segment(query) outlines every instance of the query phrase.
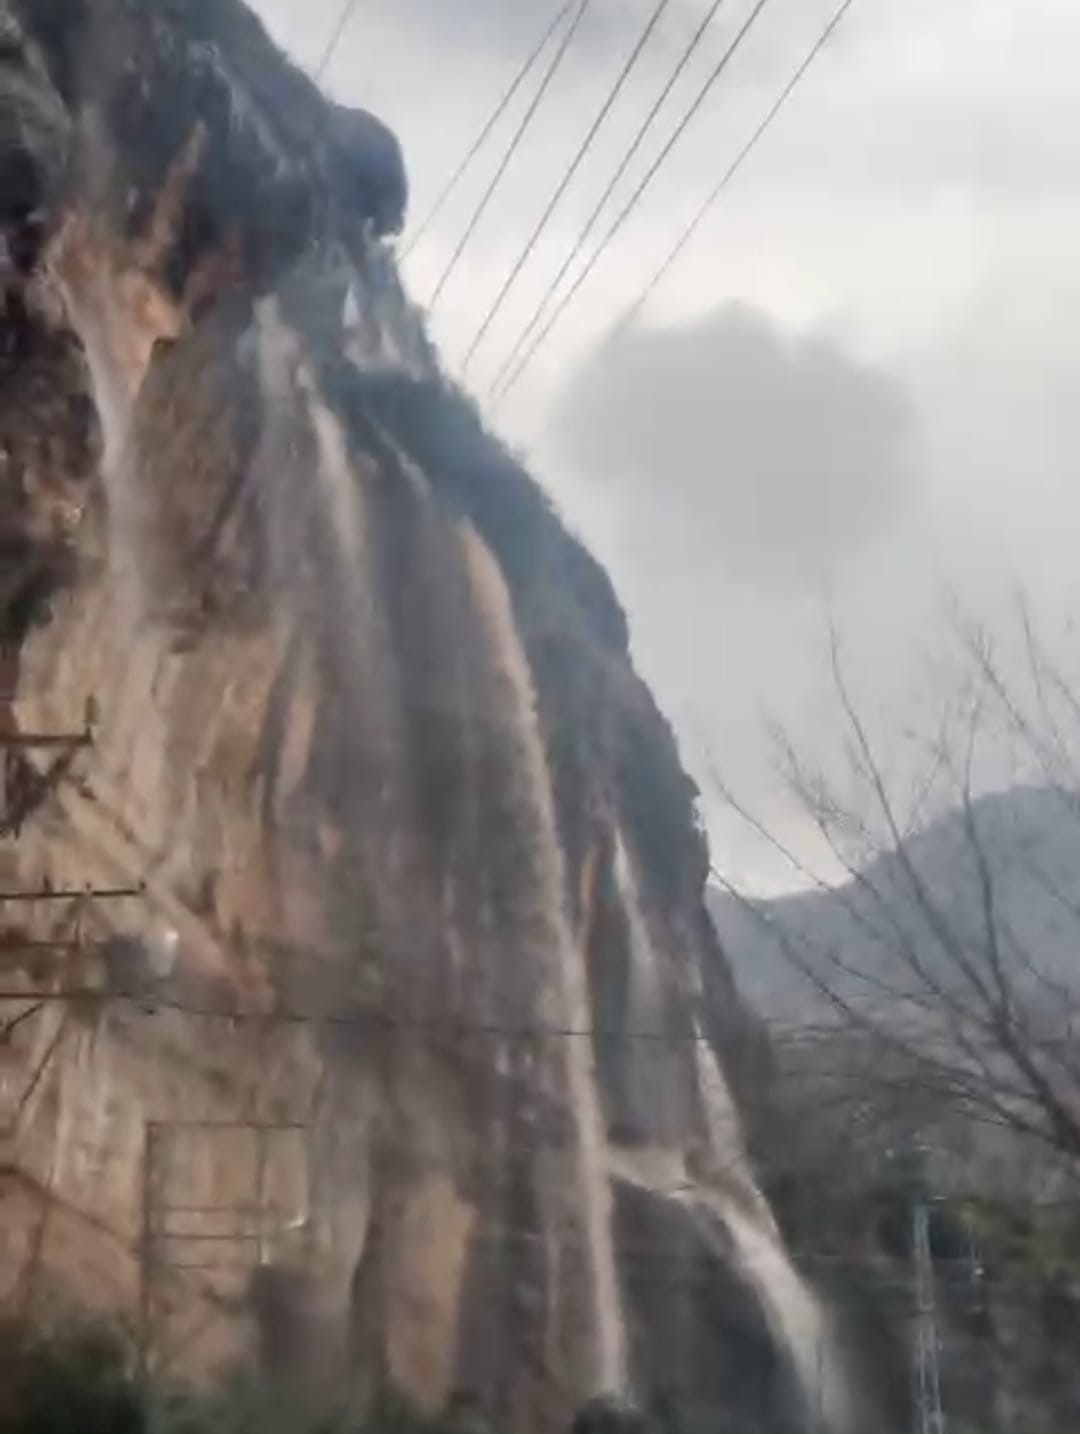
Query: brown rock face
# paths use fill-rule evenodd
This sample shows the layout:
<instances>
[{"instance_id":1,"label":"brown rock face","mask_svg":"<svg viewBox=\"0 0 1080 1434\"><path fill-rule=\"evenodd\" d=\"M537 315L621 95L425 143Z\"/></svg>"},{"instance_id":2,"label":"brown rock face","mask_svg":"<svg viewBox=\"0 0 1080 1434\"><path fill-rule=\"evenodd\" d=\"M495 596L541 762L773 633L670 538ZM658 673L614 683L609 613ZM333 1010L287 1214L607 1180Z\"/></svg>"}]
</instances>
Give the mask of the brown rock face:
<instances>
[{"instance_id":1,"label":"brown rock face","mask_svg":"<svg viewBox=\"0 0 1080 1434\"><path fill-rule=\"evenodd\" d=\"M443 379L378 234L398 227L405 189L387 133L342 120L234 0L19 0L0 30L0 114L15 137L0 159L34 169L25 206L5 219L11 242L1 372L31 397L0 393L0 572L8 758L4 882L50 893L2 915L0 1273L6 1297L30 1314L72 1297L123 1315L152 1368L200 1375L243 1355L324 1394L398 1388L434 1410L463 1390L505 1428L560 1428L584 1398L609 1391L665 1399L688 1427L801 1429L803 1376L828 1364L818 1313L790 1269L744 1161L727 1072L742 1019L702 904L707 855L670 732L630 666L624 618L605 575L566 532L533 482Z\"/></svg>"}]
</instances>

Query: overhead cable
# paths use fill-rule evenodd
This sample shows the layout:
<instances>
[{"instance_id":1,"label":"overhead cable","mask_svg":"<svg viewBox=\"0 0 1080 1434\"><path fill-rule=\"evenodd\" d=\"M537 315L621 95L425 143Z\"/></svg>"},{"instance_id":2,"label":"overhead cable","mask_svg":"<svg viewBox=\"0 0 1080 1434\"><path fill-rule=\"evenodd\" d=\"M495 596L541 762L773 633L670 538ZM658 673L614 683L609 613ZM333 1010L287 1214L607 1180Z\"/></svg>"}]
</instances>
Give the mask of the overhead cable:
<instances>
[{"instance_id":1,"label":"overhead cable","mask_svg":"<svg viewBox=\"0 0 1080 1434\"><path fill-rule=\"evenodd\" d=\"M463 372L467 370L473 356L483 340L578 170L637 64L671 0L659 0L563 176L495 298L472 341L463 361Z\"/></svg>"},{"instance_id":2,"label":"overhead cable","mask_svg":"<svg viewBox=\"0 0 1080 1434\"><path fill-rule=\"evenodd\" d=\"M345 0L337 23L332 32L327 46L315 71L315 80L322 80L343 38L357 8L359 0Z\"/></svg>"},{"instance_id":3,"label":"overhead cable","mask_svg":"<svg viewBox=\"0 0 1080 1434\"><path fill-rule=\"evenodd\" d=\"M429 302L429 308L436 305L485 213L551 85L580 26L593 0L580 0L578 7L542 78L539 86L518 127L496 172L483 195L437 284Z\"/></svg>"},{"instance_id":4,"label":"overhead cable","mask_svg":"<svg viewBox=\"0 0 1080 1434\"><path fill-rule=\"evenodd\" d=\"M587 263L499 390L503 394L509 392L519 380L549 336L566 310L639 203L682 136L722 76L769 0L756 0L755 4L664 146L606 232Z\"/></svg>"},{"instance_id":5,"label":"overhead cable","mask_svg":"<svg viewBox=\"0 0 1080 1434\"><path fill-rule=\"evenodd\" d=\"M713 0L620 161L559 269L495 377L489 390L494 392L515 363L525 345L546 314L548 307L594 230L612 195L639 151L658 115L700 44L724 0Z\"/></svg>"},{"instance_id":6,"label":"overhead cable","mask_svg":"<svg viewBox=\"0 0 1080 1434\"><path fill-rule=\"evenodd\" d=\"M577 0L565 0L558 7L539 40L525 60L511 83L478 133L464 156L423 219L415 229L402 251L402 256L407 258L442 210L507 109L562 21L568 14Z\"/></svg>"},{"instance_id":7,"label":"overhead cable","mask_svg":"<svg viewBox=\"0 0 1080 1434\"><path fill-rule=\"evenodd\" d=\"M856 0L843 0L829 22L765 116L698 210L668 255L639 295L625 313L617 327L621 329L631 323L685 249L713 206L760 142L818 56L827 44Z\"/></svg>"},{"instance_id":8,"label":"overhead cable","mask_svg":"<svg viewBox=\"0 0 1080 1434\"><path fill-rule=\"evenodd\" d=\"M428 1018L373 1010L305 1010L280 1007L265 1010L199 1004L149 988L133 991L87 986L74 986L50 990L22 991L15 989L0 989L0 1004L27 1002L38 1008L48 1005L73 1003L121 1005L138 1009L147 1015L172 1014L199 1020L286 1027L321 1026L327 1028L409 1030L450 1033L460 1038L471 1036L533 1040L608 1040L662 1046L709 1046L711 1039L696 1030L626 1030L573 1026L516 1024L438 1016Z\"/></svg>"}]
</instances>

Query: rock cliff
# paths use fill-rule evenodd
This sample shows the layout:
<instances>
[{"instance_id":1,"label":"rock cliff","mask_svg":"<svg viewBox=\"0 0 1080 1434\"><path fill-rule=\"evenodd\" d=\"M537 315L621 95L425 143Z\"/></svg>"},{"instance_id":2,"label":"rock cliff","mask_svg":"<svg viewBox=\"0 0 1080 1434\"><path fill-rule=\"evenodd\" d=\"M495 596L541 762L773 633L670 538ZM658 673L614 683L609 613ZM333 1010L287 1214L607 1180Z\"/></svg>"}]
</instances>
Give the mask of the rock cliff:
<instances>
[{"instance_id":1,"label":"rock cliff","mask_svg":"<svg viewBox=\"0 0 1080 1434\"><path fill-rule=\"evenodd\" d=\"M745 1023L703 905L707 852L671 733L630 665L625 619L604 573L564 528L536 485L447 381L401 288L384 236L399 228L407 189L396 142L371 116L329 105L236 0L11 0L0 11L0 161L4 321L0 373L2 883L41 899L2 903L0 1270L5 1300L37 1317L74 1298L125 1320L149 1368L199 1376L229 1359L257 1357L322 1391L400 1389L432 1409L464 1390L506 1428L558 1428L585 1397L613 1391L664 1404L687 1428L801 1430L816 1400L840 1408L824 1326L789 1265L743 1155L733 1084Z\"/></svg>"}]
</instances>

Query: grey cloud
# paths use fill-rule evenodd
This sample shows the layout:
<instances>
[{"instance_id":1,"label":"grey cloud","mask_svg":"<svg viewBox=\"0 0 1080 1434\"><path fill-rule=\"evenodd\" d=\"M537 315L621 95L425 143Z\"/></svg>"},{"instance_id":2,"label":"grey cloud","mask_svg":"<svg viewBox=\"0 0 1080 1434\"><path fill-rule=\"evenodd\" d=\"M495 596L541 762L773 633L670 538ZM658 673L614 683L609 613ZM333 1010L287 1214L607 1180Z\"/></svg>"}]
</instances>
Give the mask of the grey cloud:
<instances>
[{"instance_id":1,"label":"grey cloud","mask_svg":"<svg viewBox=\"0 0 1080 1434\"><path fill-rule=\"evenodd\" d=\"M773 586L820 583L885 531L918 487L918 423L899 380L860 364L826 337L790 337L757 309L730 303L696 324L678 329L637 329L600 346L569 386L557 413L556 432L565 457L622 512L624 534L643 556L724 569L729 574Z\"/></svg>"},{"instance_id":2,"label":"grey cloud","mask_svg":"<svg viewBox=\"0 0 1080 1434\"><path fill-rule=\"evenodd\" d=\"M1077 405L1080 299L1073 293L1078 214L1073 192L1080 97L1072 72L1080 21L1076 0L884 0L855 10L655 301L656 315L698 304L706 317L689 329L638 331L573 372L552 416L550 378L639 287L832 10L831 0L784 0L761 24L553 342L498 420L525 447L562 508L613 572L631 615L636 654L700 768L698 730L763 793L773 789L759 734L761 709L777 714L812 744L830 731L819 671L824 598L856 649L854 668L871 701L895 710L935 634L940 583L956 589L975 612L1017 580L1059 606L1075 589ZM394 127L406 149L417 218L425 213L556 6L556 0L362 0L327 78L336 97L370 108ZM590 17L432 322L449 362L461 356L655 0L594 0ZM488 370L517 334L707 0L673 0L663 45L652 47L580 178L470 376L482 394ZM422 302L429 296L515 124L519 104L407 263L410 287ZM253 0L302 63L313 65L330 35L340 0ZM868 351L889 355L890 372L870 371L837 341L793 337L760 313L706 307L733 293L787 316L839 315ZM727 0L725 16L673 113L712 63L749 0Z\"/></svg>"},{"instance_id":3,"label":"grey cloud","mask_svg":"<svg viewBox=\"0 0 1080 1434\"><path fill-rule=\"evenodd\" d=\"M1075 532L1080 513L1076 455L1080 449L1080 412L1076 400L1080 377L1080 285L1073 281L1035 280L1025 267L997 273L962 318L909 359L911 378L935 455L934 487L938 509L955 542L970 550L990 578L1000 575L1036 594L1054 594L1059 605L1076 606Z\"/></svg>"},{"instance_id":4,"label":"grey cloud","mask_svg":"<svg viewBox=\"0 0 1080 1434\"><path fill-rule=\"evenodd\" d=\"M868 189L907 198L915 191L931 198L936 192L964 190L1019 199L1057 191L1072 195L1080 154L1080 142L1071 114L1068 124L1056 124L1033 102L1018 113L1001 107L993 95L973 95L962 109L946 91L886 93L876 98L872 119L861 119L857 101L820 106L813 129L788 128L779 138L764 173L790 192L798 185L811 194L823 184L851 188L865 207L874 200ZM1041 96L1043 111L1051 107Z\"/></svg>"},{"instance_id":5,"label":"grey cloud","mask_svg":"<svg viewBox=\"0 0 1080 1434\"><path fill-rule=\"evenodd\" d=\"M559 11L562 0L468 0L411 0L398 6L399 21L410 28L427 29L482 50L523 54ZM621 44L655 7L656 0L592 0L580 31L581 43L587 49L595 49L614 41ZM696 22L701 7L692 0L678 0L670 8L661 28L661 37L687 29L688 21Z\"/></svg>"}]
</instances>

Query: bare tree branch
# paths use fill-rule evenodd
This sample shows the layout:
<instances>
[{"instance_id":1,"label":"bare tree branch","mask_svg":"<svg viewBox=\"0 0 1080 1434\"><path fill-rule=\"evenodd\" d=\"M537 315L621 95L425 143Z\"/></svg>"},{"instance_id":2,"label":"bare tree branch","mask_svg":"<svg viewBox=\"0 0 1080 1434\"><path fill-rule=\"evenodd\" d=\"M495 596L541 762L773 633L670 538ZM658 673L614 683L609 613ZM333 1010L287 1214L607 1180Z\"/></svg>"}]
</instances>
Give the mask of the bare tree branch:
<instances>
[{"instance_id":1,"label":"bare tree branch","mask_svg":"<svg viewBox=\"0 0 1080 1434\"><path fill-rule=\"evenodd\" d=\"M836 1115L840 1139L865 1130L868 1108L902 1122L914 1114L931 1121L951 1115L1038 1142L1080 1168L1080 987L1052 973L1010 916L1014 870L1032 867L1031 889L1040 890L1080 930L1080 902L1025 851L1002 874L980 824L976 771L988 714L1000 713L1055 796L1071 814L1080 817L1080 793L1071 728L1080 741L1080 696L1043 650L1026 607L1019 623L1032 701L1025 700L1006 679L986 634L968 625L961 634L969 669L960 700L940 722L906 820L848 681L835 628L830 626L828 652L832 682L842 720L841 744L855 795L846 796L805 758L787 732L773 733L787 792L810 822L846 880L835 886L824 880L719 780L716 785L730 807L816 891L827 896L842 933L823 942L774 918L767 903L754 902L717 873L717 880L807 984L813 1010L784 1029L784 1061ZM933 788L948 781L955 794L953 825L966 866L924 872L916 826Z\"/></svg>"}]
</instances>

